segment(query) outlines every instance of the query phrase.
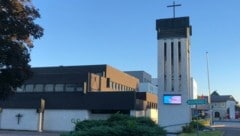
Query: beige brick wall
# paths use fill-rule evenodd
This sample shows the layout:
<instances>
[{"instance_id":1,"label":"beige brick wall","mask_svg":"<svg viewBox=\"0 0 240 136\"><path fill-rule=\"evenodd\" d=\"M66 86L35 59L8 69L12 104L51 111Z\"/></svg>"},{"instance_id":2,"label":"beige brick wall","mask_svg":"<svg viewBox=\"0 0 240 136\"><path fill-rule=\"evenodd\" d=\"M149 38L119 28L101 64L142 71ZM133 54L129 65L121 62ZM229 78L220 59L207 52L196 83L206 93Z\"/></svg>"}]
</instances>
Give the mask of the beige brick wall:
<instances>
[{"instance_id":1,"label":"beige brick wall","mask_svg":"<svg viewBox=\"0 0 240 136\"><path fill-rule=\"evenodd\" d=\"M139 90L138 89L139 80L136 78L125 73L110 66L107 66L105 76L100 76L96 74L92 73L89 75L89 79L90 83L89 82L90 87L89 91L119 91L118 89L114 89L109 86L108 88L107 86L107 78L109 78L111 82L114 82L116 84L130 88L135 90ZM122 90L125 91L127 90Z\"/></svg>"},{"instance_id":2,"label":"beige brick wall","mask_svg":"<svg viewBox=\"0 0 240 136\"><path fill-rule=\"evenodd\" d=\"M123 85L127 86L131 88L133 88L137 90L138 88L139 80L136 78L125 73L110 66L107 66L106 75L106 77L110 78L112 82L113 82Z\"/></svg>"}]
</instances>

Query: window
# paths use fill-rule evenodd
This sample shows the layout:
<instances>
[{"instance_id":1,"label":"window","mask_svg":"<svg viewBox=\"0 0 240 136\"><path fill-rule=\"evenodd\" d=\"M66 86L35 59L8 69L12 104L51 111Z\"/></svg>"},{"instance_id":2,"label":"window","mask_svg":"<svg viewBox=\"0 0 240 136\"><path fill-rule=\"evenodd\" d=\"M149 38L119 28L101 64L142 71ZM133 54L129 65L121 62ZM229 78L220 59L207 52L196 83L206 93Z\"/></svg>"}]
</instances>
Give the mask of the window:
<instances>
[{"instance_id":1,"label":"window","mask_svg":"<svg viewBox=\"0 0 240 136\"><path fill-rule=\"evenodd\" d=\"M110 84L110 88L113 89L114 89L114 82L111 82Z\"/></svg>"},{"instance_id":2,"label":"window","mask_svg":"<svg viewBox=\"0 0 240 136\"><path fill-rule=\"evenodd\" d=\"M167 59L167 44L168 43L164 42L164 58L165 62Z\"/></svg>"},{"instance_id":3,"label":"window","mask_svg":"<svg viewBox=\"0 0 240 136\"><path fill-rule=\"evenodd\" d=\"M179 63L181 60L181 42L179 40L178 45L178 53Z\"/></svg>"},{"instance_id":4,"label":"window","mask_svg":"<svg viewBox=\"0 0 240 136\"><path fill-rule=\"evenodd\" d=\"M27 92L33 92L33 89L34 85L32 84L27 84L25 90Z\"/></svg>"},{"instance_id":5,"label":"window","mask_svg":"<svg viewBox=\"0 0 240 136\"><path fill-rule=\"evenodd\" d=\"M55 86L55 90L56 92L60 92L64 91L64 84L56 84Z\"/></svg>"},{"instance_id":6,"label":"window","mask_svg":"<svg viewBox=\"0 0 240 136\"><path fill-rule=\"evenodd\" d=\"M43 84L36 84L34 88L34 92L43 92Z\"/></svg>"},{"instance_id":7,"label":"window","mask_svg":"<svg viewBox=\"0 0 240 136\"><path fill-rule=\"evenodd\" d=\"M81 85L77 84L76 83L76 87L75 85L76 89L75 87L76 91L82 92L83 91L83 87Z\"/></svg>"},{"instance_id":8,"label":"window","mask_svg":"<svg viewBox=\"0 0 240 136\"><path fill-rule=\"evenodd\" d=\"M171 62L173 68L174 60L174 44L175 43L171 42Z\"/></svg>"},{"instance_id":9,"label":"window","mask_svg":"<svg viewBox=\"0 0 240 136\"><path fill-rule=\"evenodd\" d=\"M45 91L48 92L53 92L54 88L54 85L52 84L46 84L45 87Z\"/></svg>"},{"instance_id":10,"label":"window","mask_svg":"<svg viewBox=\"0 0 240 136\"><path fill-rule=\"evenodd\" d=\"M107 81L106 85L108 88L112 85L111 84L110 78L107 78L107 79L106 83Z\"/></svg>"},{"instance_id":11,"label":"window","mask_svg":"<svg viewBox=\"0 0 240 136\"><path fill-rule=\"evenodd\" d=\"M117 83L115 83L114 90L117 90Z\"/></svg>"},{"instance_id":12,"label":"window","mask_svg":"<svg viewBox=\"0 0 240 136\"><path fill-rule=\"evenodd\" d=\"M75 91L75 85L73 84L66 84L65 89L65 91L70 92Z\"/></svg>"},{"instance_id":13,"label":"window","mask_svg":"<svg viewBox=\"0 0 240 136\"><path fill-rule=\"evenodd\" d=\"M17 87L16 91L19 92L23 92L24 90L24 85L20 86L22 87Z\"/></svg>"}]
</instances>

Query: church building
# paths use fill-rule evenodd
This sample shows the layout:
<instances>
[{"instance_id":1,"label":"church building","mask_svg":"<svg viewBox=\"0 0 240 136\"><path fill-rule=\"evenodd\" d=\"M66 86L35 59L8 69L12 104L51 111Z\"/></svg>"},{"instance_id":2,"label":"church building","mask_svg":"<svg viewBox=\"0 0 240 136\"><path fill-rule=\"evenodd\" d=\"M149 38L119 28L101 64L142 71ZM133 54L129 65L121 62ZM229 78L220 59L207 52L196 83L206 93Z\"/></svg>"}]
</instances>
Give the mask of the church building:
<instances>
[{"instance_id":1,"label":"church building","mask_svg":"<svg viewBox=\"0 0 240 136\"><path fill-rule=\"evenodd\" d=\"M49 67L44 67L32 68L33 74L32 78L26 81L24 85L20 88L18 88L16 94L5 100L0 100L0 129L15 130L49 131L73 131L76 122L84 120L99 119L107 119L111 114L118 113L126 114L137 117L142 116L146 116L151 118L157 122L157 95L146 92L139 92L138 86L139 84L139 79L121 71L108 65L88 65L84 66L71 66Z\"/></svg>"}]
</instances>

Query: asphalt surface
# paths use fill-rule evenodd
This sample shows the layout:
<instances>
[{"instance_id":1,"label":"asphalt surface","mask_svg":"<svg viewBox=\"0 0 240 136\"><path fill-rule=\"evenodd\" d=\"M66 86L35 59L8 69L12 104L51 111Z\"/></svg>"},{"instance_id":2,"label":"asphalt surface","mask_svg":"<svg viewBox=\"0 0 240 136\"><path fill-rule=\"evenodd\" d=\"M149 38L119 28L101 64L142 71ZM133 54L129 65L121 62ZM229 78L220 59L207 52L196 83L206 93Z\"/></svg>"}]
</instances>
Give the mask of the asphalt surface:
<instances>
[{"instance_id":1,"label":"asphalt surface","mask_svg":"<svg viewBox=\"0 0 240 136\"><path fill-rule=\"evenodd\" d=\"M224 135L222 136L240 136L240 128L239 128L225 127L223 128L218 128L223 131L224 131Z\"/></svg>"},{"instance_id":2,"label":"asphalt surface","mask_svg":"<svg viewBox=\"0 0 240 136\"><path fill-rule=\"evenodd\" d=\"M28 131L22 131L6 130L0 130L0 136L60 136L61 132L44 132Z\"/></svg>"},{"instance_id":3,"label":"asphalt surface","mask_svg":"<svg viewBox=\"0 0 240 136\"><path fill-rule=\"evenodd\" d=\"M238 120L236 121L220 121L213 123L215 124L214 126L215 128L220 130L224 132L224 135L222 136L240 136L240 121Z\"/></svg>"}]
</instances>

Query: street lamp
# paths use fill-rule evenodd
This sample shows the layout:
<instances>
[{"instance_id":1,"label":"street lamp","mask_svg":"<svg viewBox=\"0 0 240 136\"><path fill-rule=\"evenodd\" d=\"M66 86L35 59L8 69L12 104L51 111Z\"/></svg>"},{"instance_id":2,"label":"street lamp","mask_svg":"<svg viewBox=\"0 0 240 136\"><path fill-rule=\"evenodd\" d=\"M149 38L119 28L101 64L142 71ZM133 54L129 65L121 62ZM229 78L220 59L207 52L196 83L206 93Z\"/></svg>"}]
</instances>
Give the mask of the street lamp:
<instances>
[{"instance_id":1,"label":"street lamp","mask_svg":"<svg viewBox=\"0 0 240 136\"><path fill-rule=\"evenodd\" d=\"M209 97L208 95L209 108L209 112L210 116L209 114L210 118L210 127L212 124L212 112L211 99L211 95L210 82L209 72L208 59L208 52L206 52L206 57L207 67L207 71L208 85L208 91L209 95L208 93Z\"/></svg>"}]
</instances>

